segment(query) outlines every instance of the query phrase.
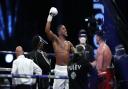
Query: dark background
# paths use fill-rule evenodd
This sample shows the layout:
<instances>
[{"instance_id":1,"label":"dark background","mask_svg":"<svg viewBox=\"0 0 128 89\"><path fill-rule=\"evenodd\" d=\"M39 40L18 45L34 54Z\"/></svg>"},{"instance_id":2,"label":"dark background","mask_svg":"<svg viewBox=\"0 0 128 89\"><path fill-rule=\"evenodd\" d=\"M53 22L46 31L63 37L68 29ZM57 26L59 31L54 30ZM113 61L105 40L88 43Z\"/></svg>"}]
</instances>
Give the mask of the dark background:
<instances>
[{"instance_id":1,"label":"dark background","mask_svg":"<svg viewBox=\"0 0 128 89\"><path fill-rule=\"evenodd\" d=\"M19 45L21 45L24 49L24 51L28 51L27 52L32 50L31 43L32 37L36 35L37 34L41 35L49 44L47 45L45 45L45 51L49 53L53 52L52 44L51 43L47 38L45 33L44 32L45 25L47 20L48 12L49 14L49 9L54 6L55 7L58 9L58 14L53 20L52 25L52 29L56 34L56 29L57 25L62 24L64 24L66 27L68 31L68 35L69 35L67 39L70 40L75 46L78 42L78 40L77 38L78 34L77 34L80 29L84 28L86 29L87 27L85 22L84 19L92 15L92 1L90 0L10 0L10 5L11 3L10 9L11 7L11 12L12 16L16 16L16 22L12 33L12 37L10 37L9 38L7 30L6 32L5 30L6 40L3 41L2 39L0 42L0 50L8 50L15 51L15 47ZM7 25L6 17L7 11L6 13L7 9L5 4L6 2L6 0L0 0L1 5L4 16L5 25ZM4 58L1 57L0 65L2 66L9 67L12 65L10 64L6 64ZM17 8L17 11L14 9ZM5 54L0 54L3 55Z\"/></svg>"},{"instance_id":2,"label":"dark background","mask_svg":"<svg viewBox=\"0 0 128 89\"><path fill-rule=\"evenodd\" d=\"M34 35L39 34L47 40L47 38L44 32L44 30L48 14L50 8L53 6L57 7L58 9L59 14L54 18L53 23L53 31L56 31L56 26L60 24L62 24L66 25L67 28L69 33L69 37L68 39L72 40L74 44L76 43L75 39L77 39L77 37L73 38L74 36L78 36L76 34L81 28L85 28L86 27L84 23L85 23L84 21L85 17L92 15L92 7L91 0L69 0L42 0L19 0L18 3L17 20L13 33L13 35L11 38L7 38L7 39L5 42L8 44L4 44L3 47L1 45L1 49L6 50L15 50L16 45L22 45L25 51L30 51L31 49L31 40ZM3 6L3 9L7 10L4 8L4 4L5 0L2 0L1 2ZM12 6L12 14L13 12L13 7L14 9L13 4ZM12 4L15 3L16 2L12 2ZM4 12L5 14L7 13L5 12ZM51 46L50 44L49 48ZM14 0L9 0L12 1Z\"/></svg>"},{"instance_id":3,"label":"dark background","mask_svg":"<svg viewBox=\"0 0 128 89\"><path fill-rule=\"evenodd\" d=\"M92 16L94 13L92 7L92 0L0 0L0 4L2 8L3 16L5 27L4 36L5 34L5 40L0 40L0 51L4 50L8 50L15 51L15 47L19 45L20 45L25 49L23 50L28 52L32 50L31 43L32 37L37 34L41 35L49 44L47 45L45 45L45 51L49 53L52 53L53 51L52 45L50 41L47 38L45 32L44 34L44 30L47 18L49 11L49 9L53 6L57 8L59 13L58 14L53 20L52 25L52 29L55 33L57 25L62 24L63 24L67 27L68 33L69 35L67 39L70 40L75 46L78 42L78 38L77 38L79 30L84 28L85 29L86 29L89 41L89 42L93 47L92 39L93 33L94 35L94 30L91 30L87 28L87 23L85 23L84 19L87 17ZM127 19L128 13L128 9L127 0L113 0L113 7L114 5L116 12L117 10L117 17L119 18L116 18L118 30L118 34L122 44L124 45L127 50L128 50L128 37L127 39L128 33L128 17ZM7 12L6 1L11 1L9 2L10 6L10 10L13 20L15 16L16 17L16 21L14 27L13 26L12 37L8 36L7 25ZM4 58L3 54L1 52L0 57L0 66L7 67L11 67L11 64L6 64ZM16 10L14 9L17 8Z\"/></svg>"},{"instance_id":4,"label":"dark background","mask_svg":"<svg viewBox=\"0 0 128 89\"><path fill-rule=\"evenodd\" d=\"M127 54L128 52L128 17L127 19L128 13L128 4L127 6L128 1L126 0L115 0L115 4L114 2L113 4L118 14L117 17L117 25L118 29L116 30L118 30L118 34L120 38L122 43L125 47Z\"/></svg>"}]
</instances>

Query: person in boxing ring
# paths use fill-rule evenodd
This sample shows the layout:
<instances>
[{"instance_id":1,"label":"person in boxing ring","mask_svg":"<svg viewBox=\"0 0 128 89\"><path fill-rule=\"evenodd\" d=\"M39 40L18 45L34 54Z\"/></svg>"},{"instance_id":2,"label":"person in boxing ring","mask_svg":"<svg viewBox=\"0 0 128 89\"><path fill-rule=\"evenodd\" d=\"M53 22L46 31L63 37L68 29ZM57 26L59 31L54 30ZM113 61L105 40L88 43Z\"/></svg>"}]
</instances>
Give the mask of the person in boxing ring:
<instances>
[{"instance_id":1,"label":"person in boxing ring","mask_svg":"<svg viewBox=\"0 0 128 89\"><path fill-rule=\"evenodd\" d=\"M53 31L51 29L51 23L54 16L58 14L58 12L56 8L55 7L51 7L47 20L46 26L45 28L45 32L47 36L49 39L50 41L51 39L53 47L55 54L56 60L54 72L55 75L66 76L68 76L67 69L67 65L69 61L70 57L70 52L73 52L75 50L72 43L71 42L66 40L67 35L68 36L66 27L64 26L66 25L59 25L57 29L57 33L58 33L57 35L53 33ZM67 89L69 88L68 84L68 80L62 79L54 79L53 85L53 89Z\"/></svg>"}]
</instances>

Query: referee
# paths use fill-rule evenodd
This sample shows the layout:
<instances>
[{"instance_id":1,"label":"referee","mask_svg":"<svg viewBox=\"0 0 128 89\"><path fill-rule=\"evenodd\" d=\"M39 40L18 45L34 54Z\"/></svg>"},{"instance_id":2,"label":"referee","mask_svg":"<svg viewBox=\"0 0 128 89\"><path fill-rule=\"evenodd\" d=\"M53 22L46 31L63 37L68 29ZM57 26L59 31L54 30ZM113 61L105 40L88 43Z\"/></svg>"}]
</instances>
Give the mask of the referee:
<instances>
[{"instance_id":1,"label":"referee","mask_svg":"<svg viewBox=\"0 0 128 89\"><path fill-rule=\"evenodd\" d=\"M13 62L11 74L17 75L18 74L22 74L31 75L36 74L41 75L42 73L42 72L41 68L30 59L26 58L25 57L23 54L23 50L21 46L17 46L16 49L16 54L17 60L16 58ZM36 87L34 87L35 81L35 79L31 78L14 78L12 82L12 83L16 85L15 88L16 89L36 89Z\"/></svg>"}]
</instances>

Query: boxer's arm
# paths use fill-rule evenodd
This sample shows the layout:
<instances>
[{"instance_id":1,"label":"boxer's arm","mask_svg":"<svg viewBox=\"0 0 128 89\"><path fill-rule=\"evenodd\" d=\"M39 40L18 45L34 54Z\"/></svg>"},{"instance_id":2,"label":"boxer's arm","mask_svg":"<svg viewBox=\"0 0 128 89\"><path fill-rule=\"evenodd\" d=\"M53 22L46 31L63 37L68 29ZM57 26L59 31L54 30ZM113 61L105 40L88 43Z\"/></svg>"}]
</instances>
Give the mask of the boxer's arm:
<instances>
[{"instance_id":1,"label":"boxer's arm","mask_svg":"<svg viewBox=\"0 0 128 89\"><path fill-rule=\"evenodd\" d=\"M101 73L102 72L102 68L103 58L103 52L99 52L98 54L97 52L97 57L96 61L97 59L96 67L98 71L98 73Z\"/></svg>"},{"instance_id":2,"label":"boxer's arm","mask_svg":"<svg viewBox=\"0 0 128 89\"><path fill-rule=\"evenodd\" d=\"M73 53L77 53L76 50L76 49L70 41L70 46L72 54Z\"/></svg>"},{"instance_id":3,"label":"boxer's arm","mask_svg":"<svg viewBox=\"0 0 128 89\"><path fill-rule=\"evenodd\" d=\"M50 28L51 26L51 22L49 22L47 21L45 29L45 32L48 38L48 39L53 41L53 40L57 39L57 36L52 32Z\"/></svg>"},{"instance_id":4,"label":"boxer's arm","mask_svg":"<svg viewBox=\"0 0 128 89\"><path fill-rule=\"evenodd\" d=\"M52 31L51 28L51 24L53 17L57 15L58 13L57 9L54 7L52 7L49 12L48 19L47 17L47 22L45 28L45 32L49 39L53 41L53 40L58 38L57 37Z\"/></svg>"}]
</instances>

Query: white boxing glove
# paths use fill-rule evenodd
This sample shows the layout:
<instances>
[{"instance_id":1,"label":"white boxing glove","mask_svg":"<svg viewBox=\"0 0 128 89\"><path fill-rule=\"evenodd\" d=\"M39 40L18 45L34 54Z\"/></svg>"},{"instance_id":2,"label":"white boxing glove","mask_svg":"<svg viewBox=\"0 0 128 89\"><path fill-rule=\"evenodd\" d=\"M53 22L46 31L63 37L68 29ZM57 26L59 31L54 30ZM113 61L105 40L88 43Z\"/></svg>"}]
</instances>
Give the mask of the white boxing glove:
<instances>
[{"instance_id":1,"label":"white boxing glove","mask_svg":"<svg viewBox=\"0 0 128 89\"><path fill-rule=\"evenodd\" d=\"M51 7L51 8L49 12L50 15L55 16L58 14L58 10L54 7Z\"/></svg>"},{"instance_id":2,"label":"white boxing glove","mask_svg":"<svg viewBox=\"0 0 128 89\"><path fill-rule=\"evenodd\" d=\"M50 12L49 10L49 14L47 20L48 21L52 21L53 16L56 16L58 14L58 10L54 7L51 7Z\"/></svg>"}]
</instances>

